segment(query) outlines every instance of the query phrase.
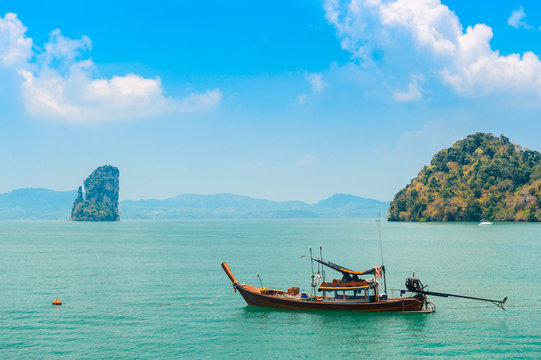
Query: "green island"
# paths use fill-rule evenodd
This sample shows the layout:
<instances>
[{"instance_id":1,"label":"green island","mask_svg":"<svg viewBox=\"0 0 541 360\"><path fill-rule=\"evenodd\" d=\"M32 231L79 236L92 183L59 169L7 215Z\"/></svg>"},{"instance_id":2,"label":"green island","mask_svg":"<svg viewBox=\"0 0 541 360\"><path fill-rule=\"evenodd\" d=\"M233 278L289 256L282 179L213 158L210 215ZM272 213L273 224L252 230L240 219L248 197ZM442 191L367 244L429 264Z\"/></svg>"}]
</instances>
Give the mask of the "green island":
<instances>
[{"instance_id":1,"label":"green island","mask_svg":"<svg viewBox=\"0 0 541 360\"><path fill-rule=\"evenodd\" d=\"M93 171L84 181L85 197L83 197L82 189L79 185L77 196L74 202L71 215L71 220L76 221L119 221L118 205L119 187L119 169L110 165L104 165Z\"/></svg>"},{"instance_id":2,"label":"green island","mask_svg":"<svg viewBox=\"0 0 541 360\"><path fill-rule=\"evenodd\" d=\"M397 193L390 204L388 220L393 221L478 221L482 219L498 221L541 221L541 153L523 148L510 142L504 135L497 137L491 134L478 132L454 143L450 148L439 151L433 158L429 166L424 166L417 176L404 188Z\"/></svg>"}]
</instances>

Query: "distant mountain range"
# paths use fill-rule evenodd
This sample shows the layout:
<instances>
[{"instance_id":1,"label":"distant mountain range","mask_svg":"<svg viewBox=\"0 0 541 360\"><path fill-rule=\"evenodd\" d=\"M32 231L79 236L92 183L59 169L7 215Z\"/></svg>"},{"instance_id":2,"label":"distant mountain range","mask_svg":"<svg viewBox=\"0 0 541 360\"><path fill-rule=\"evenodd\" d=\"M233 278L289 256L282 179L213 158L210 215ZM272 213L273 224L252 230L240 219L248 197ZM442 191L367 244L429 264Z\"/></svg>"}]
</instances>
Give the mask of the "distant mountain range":
<instances>
[{"instance_id":1,"label":"distant mountain range","mask_svg":"<svg viewBox=\"0 0 541 360\"><path fill-rule=\"evenodd\" d=\"M77 195L77 191L57 191L40 188L27 188L25 189L16 189L9 193L0 194L0 219L4 220L9 219L43 219L47 220L58 219L69 219L72 206Z\"/></svg>"},{"instance_id":2,"label":"distant mountain range","mask_svg":"<svg viewBox=\"0 0 541 360\"><path fill-rule=\"evenodd\" d=\"M371 199L367 199L347 194L336 194L327 199L318 202L314 204L309 204L299 201L272 201L231 194L200 195L192 194L186 194L162 200L153 199L147 200L126 200L119 202L120 219L196 219L213 218L217 219L240 218L303 218L338 217L375 218L379 212L385 217L389 203ZM39 188L18 189L6 194L0 194L0 220L15 219L69 219L72 206L78 191L57 191Z\"/></svg>"},{"instance_id":3,"label":"distant mountain range","mask_svg":"<svg viewBox=\"0 0 541 360\"><path fill-rule=\"evenodd\" d=\"M215 195L183 195L163 200L152 200L124 201L120 203L121 218L158 219L191 218L306 218L329 217L377 217L378 211L386 213L389 203L343 194L337 194L327 199L311 205L300 201L285 201L277 202L230 194L217 194Z\"/></svg>"}]
</instances>

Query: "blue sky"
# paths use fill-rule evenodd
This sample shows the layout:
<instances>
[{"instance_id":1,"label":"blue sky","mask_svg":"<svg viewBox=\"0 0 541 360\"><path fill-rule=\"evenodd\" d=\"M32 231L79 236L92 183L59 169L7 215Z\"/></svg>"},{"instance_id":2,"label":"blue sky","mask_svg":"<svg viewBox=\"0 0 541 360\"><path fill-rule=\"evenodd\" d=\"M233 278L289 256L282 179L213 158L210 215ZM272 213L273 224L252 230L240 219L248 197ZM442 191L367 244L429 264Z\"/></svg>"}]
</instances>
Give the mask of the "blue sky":
<instances>
[{"instance_id":1,"label":"blue sky","mask_svg":"<svg viewBox=\"0 0 541 360\"><path fill-rule=\"evenodd\" d=\"M23 187L44 187L60 190L75 189L94 167L109 163L121 168L121 199L163 198L183 193L205 194L227 192L275 200L299 200L313 202L341 192L388 201L428 163L435 152L476 131L505 135L520 145L541 151L541 5L536 1L475 1L403 0L228 2L217 1L43 2L4 1L0 2L0 163L4 172L0 179L0 193Z\"/></svg>"}]
</instances>

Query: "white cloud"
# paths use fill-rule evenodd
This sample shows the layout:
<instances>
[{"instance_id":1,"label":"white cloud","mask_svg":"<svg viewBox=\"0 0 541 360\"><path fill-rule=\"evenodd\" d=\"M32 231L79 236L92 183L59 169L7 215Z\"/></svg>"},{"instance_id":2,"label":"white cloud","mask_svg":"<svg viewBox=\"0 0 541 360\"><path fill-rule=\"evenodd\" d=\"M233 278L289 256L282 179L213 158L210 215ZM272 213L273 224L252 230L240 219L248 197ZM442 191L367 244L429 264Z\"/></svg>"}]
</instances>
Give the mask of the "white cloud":
<instances>
[{"instance_id":1,"label":"white cloud","mask_svg":"<svg viewBox=\"0 0 541 360\"><path fill-rule=\"evenodd\" d=\"M62 76L57 71L43 70L36 75L26 69L19 72L24 77L23 90L27 108L33 116L57 119L61 119L67 122L86 122L113 119L136 118L154 115L172 110L173 100L163 96L160 79L146 79L134 74L129 74L125 76L115 76L110 79L103 79L91 80L88 68L81 66L77 68L72 68L67 76Z\"/></svg>"},{"instance_id":2,"label":"white cloud","mask_svg":"<svg viewBox=\"0 0 541 360\"><path fill-rule=\"evenodd\" d=\"M541 63L537 55L532 52L502 56L498 50L493 50L490 45L493 34L490 26L479 24L467 28L465 32L456 14L438 0L351 0L343 4L337 0L326 0L324 4L327 20L336 27L343 48L348 51L365 66L376 66L378 59L374 54L382 54L383 61L390 66L398 69L404 66L405 59L409 59L411 64L424 67L424 76L435 76L439 81L461 94L476 96L494 92L535 93L541 96ZM415 83L411 89L405 92L415 96Z\"/></svg>"},{"instance_id":3,"label":"white cloud","mask_svg":"<svg viewBox=\"0 0 541 360\"><path fill-rule=\"evenodd\" d=\"M521 6L519 9L512 11L512 12L508 20L508 24L513 27L518 28L522 27L525 28L530 28L530 26L528 26L524 20L526 18L526 14Z\"/></svg>"},{"instance_id":4,"label":"white cloud","mask_svg":"<svg viewBox=\"0 0 541 360\"><path fill-rule=\"evenodd\" d=\"M222 93L218 88L213 90L208 90L204 93L198 94L192 94L185 98L180 101L176 107L179 111L186 112L194 112L203 111L210 108L217 106L221 101L222 97Z\"/></svg>"},{"instance_id":5,"label":"white cloud","mask_svg":"<svg viewBox=\"0 0 541 360\"><path fill-rule=\"evenodd\" d=\"M316 93L318 92L322 92L327 84L323 80L323 74L319 73L311 73L305 72L304 77L311 87L312 91ZM298 106L304 104L308 98L307 93L302 93L296 97Z\"/></svg>"},{"instance_id":6,"label":"white cloud","mask_svg":"<svg viewBox=\"0 0 541 360\"><path fill-rule=\"evenodd\" d=\"M24 27L21 21L17 18L16 14L11 13L7 13L4 18L0 17L0 65L5 66L11 66L22 62L26 62L32 57L32 39L25 37L26 27Z\"/></svg>"},{"instance_id":7,"label":"white cloud","mask_svg":"<svg viewBox=\"0 0 541 360\"><path fill-rule=\"evenodd\" d=\"M99 78L96 74L95 66L91 59L79 60L84 51L90 50L92 46L90 39L85 36L75 40L63 36L59 30L54 30L42 50L34 52L32 39L25 37L26 29L16 15L8 13L4 18L0 17L0 65L7 71L15 71L20 75L24 99L28 112L39 118L48 118L66 122L87 122L145 117L167 113L203 111L219 104L223 95L218 89L210 90L200 94L194 93L183 99L177 99L166 96L160 78L144 78L133 73L122 76L113 76L109 78Z\"/></svg>"},{"instance_id":8,"label":"white cloud","mask_svg":"<svg viewBox=\"0 0 541 360\"><path fill-rule=\"evenodd\" d=\"M422 98L422 90L420 85L424 80L424 75L417 75L413 74L411 77L411 81L405 91L394 91L393 96L394 100L400 102L409 102L419 100Z\"/></svg>"},{"instance_id":9,"label":"white cloud","mask_svg":"<svg viewBox=\"0 0 541 360\"><path fill-rule=\"evenodd\" d=\"M302 104L306 101L307 97L305 93L298 95L297 98L297 104L301 105Z\"/></svg>"},{"instance_id":10,"label":"white cloud","mask_svg":"<svg viewBox=\"0 0 541 360\"><path fill-rule=\"evenodd\" d=\"M316 92L320 92L324 90L326 84L323 80L323 75L319 73L308 73L304 76L310 84L313 91Z\"/></svg>"},{"instance_id":11,"label":"white cloud","mask_svg":"<svg viewBox=\"0 0 541 360\"><path fill-rule=\"evenodd\" d=\"M92 46L91 41L87 36L82 36L81 39L75 40L65 37L61 33L59 29L55 29L50 35L49 42L45 46L45 51L41 54L44 58L44 62L48 64L55 59L69 63L73 62L75 58L80 57L85 50L91 50Z\"/></svg>"}]
</instances>

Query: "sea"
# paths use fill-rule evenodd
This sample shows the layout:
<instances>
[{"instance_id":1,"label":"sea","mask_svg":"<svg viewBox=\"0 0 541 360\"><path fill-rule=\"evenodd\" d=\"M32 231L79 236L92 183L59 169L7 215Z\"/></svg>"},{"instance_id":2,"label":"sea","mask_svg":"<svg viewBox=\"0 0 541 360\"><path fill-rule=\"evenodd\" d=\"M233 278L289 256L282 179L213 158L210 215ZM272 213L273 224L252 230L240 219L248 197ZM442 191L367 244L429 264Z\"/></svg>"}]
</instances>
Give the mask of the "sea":
<instances>
[{"instance_id":1,"label":"sea","mask_svg":"<svg viewBox=\"0 0 541 360\"><path fill-rule=\"evenodd\" d=\"M0 221L0 359L397 359L541 359L541 223L497 223L483 227L475 223L393 223L354 219L265 219L261 220L231 220L125 221L102 223L59 221ZM323 258L352 269L365 270L382 263L380 235L389 295L398 296L406 278L414 274L431 290L500 300L509 296L505 311L488 302L451 298L430 297L438 310L432 314L362 313L342 311L294 311L247 306L219 265L226 260L239 282L256 285L261 281L264 287L283 289L298 285L303 292L310 292L311 265L308 256L310 245L315 255L322 249ZM326 279L341 276L327 268ZM51 305L56 297L64 303L60 306Z\"/></svg>"}]
</instances>

